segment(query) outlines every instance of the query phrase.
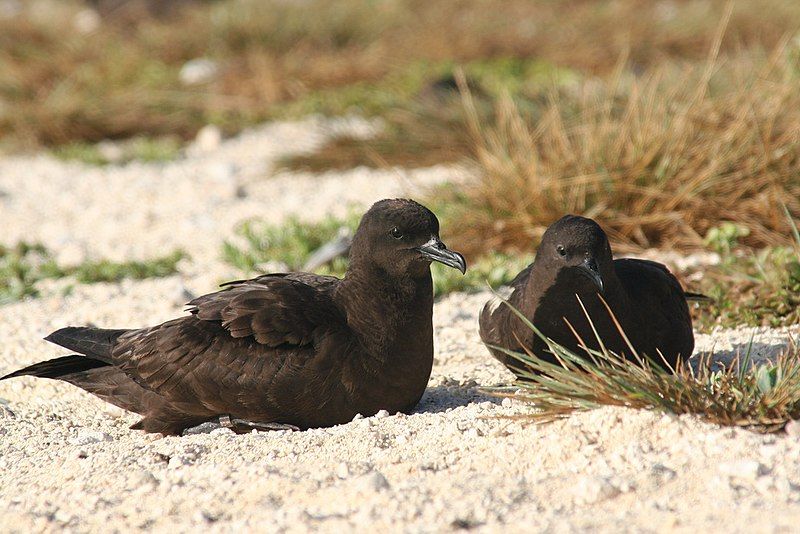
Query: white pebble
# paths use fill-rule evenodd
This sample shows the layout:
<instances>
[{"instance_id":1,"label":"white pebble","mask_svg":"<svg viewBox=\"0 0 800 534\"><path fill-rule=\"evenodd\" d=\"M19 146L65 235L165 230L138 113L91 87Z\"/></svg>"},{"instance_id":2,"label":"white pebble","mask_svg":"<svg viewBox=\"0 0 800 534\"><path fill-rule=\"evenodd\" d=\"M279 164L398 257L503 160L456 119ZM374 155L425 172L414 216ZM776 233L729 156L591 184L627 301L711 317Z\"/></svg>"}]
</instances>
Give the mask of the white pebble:
<instances>
[{"instance_id":1,"label":"white pebble","mask_svg":"<svg viewBox=\"0 0 800 534\"><path fill-rule=\"evenodd\" d=\"M621 490L614 485L607 479L603 477L593 476L580 477L574 487L574 493L578 501L590 504L598 502L612 498L620 494Z\"/></svg>"},{"instance_id":2,"label":"white pebble","mask_svg":"<svg viewBox=\"0 0 800 534\"><path fill-rule=\"evenodd\" d=\"M111 441L113 438L109 435L100 431L80 430L76 436L68 438L68 442L73 445L80 445L80 446L107 441Z\"/></svg>"},{"instance_id":3,"label":"white pebble","mask_svg":"<svg viewBox=\"0 0 800 534\"><path fill-rule=\"evenodd\" d=\"M218 72L219 68L216 62L206 58L196 58L185 63L181 68L179 74L180 81L185 85L196 85L206 83L214 79Z\"/></svg>"},{"instance_id":4,"label":"white pebble","mask_svg":"<svg viewBox=\"0 0 800 534\"><path fill-rule=\"evenodd\" d=\"M348 467L347 463L343 462L338 465L336 469L336 473L337 477L341 479L345 479L349 477L350 473L349 467Z\"/></svg>"}]
</instances>

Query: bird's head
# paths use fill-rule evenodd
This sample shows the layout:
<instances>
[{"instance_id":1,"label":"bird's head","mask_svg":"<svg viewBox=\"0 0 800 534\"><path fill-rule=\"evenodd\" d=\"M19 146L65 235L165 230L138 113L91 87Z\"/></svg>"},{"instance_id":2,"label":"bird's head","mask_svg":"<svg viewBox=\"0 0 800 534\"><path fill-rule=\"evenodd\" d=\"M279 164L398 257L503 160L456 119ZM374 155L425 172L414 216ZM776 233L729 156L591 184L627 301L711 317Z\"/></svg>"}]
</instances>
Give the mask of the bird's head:
<instances>
[{"instance_id":1,"label":"bird's head","mask_svg":"<svg viewBox=\"0 0 800 534\"><path fill-rule=\"evenodd\" d=\"M590 280L601 292L605 289L606 280L613 270L613 262L611 250L606 234L598 224L591 219L574 215L566 215L550 226L545 232L537 252L536 261L553 270L556 275L565 270Z\"/></svg>"},{"instance_id":2,"label":"bird's head","mask_svg":"<svg viewBox=\"0 0 800 534\"><path fill-rule=\"evenodd\" d=\"M439 237L439 221L430 210L413 200L402 199L381 200L372 206L362 218L354 237L350 255L351 263L370 262L393 276L401 277L405 276L418 277L428 273L431 262L436 261L465 272L466 264L462 255L447 248Z\"/></svg>"}]
</instances>

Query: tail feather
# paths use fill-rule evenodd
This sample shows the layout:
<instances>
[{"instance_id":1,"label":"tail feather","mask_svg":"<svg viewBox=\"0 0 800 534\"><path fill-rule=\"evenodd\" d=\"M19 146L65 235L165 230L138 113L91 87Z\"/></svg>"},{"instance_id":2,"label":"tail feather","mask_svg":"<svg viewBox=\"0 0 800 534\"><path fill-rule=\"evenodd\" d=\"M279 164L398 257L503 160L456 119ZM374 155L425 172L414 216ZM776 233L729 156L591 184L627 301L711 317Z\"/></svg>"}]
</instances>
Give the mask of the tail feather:
<instances>
[{"instance_id":1,"label":"tail feather","mask_svg":"<svg viewBox=\"0 0 800 534\"><path fill-rule=\"evenodd\" d=\"M24 376L30 376L60 380L78 387L114 405L129 411L145 415L150 411L160 412L166 404L163 398L154 392L145 389L115 367L102 361L77 355L71 355L31 365L0 378L0 380ZM158 417L152 417L144 422L152 425L158 425ZM171 431L172 434L180 434L180 429ZM156 431L162 431L161 427L157 427Z\"/></svg>"},{"instance_id":2,"label":"tail feather","mask_svg":"<svg viewBox=\"0 0 800 534\"><path fill-rule=\"evenodd\" d=\"M0 380L24 376L31 376L54 379L62 379L66 376L109 365L108 363L94 359L76 355L71 355L34 364L1 377Z\"/></svg>"},{"instance_id":3,"label":"tail feather","mask_svg":"<svg viewBox=\"0 0 800 534\"><path fill-rule=\"evenodd\" d=\"M122 329L105 329L90 327L67 327L58 330L45 337L45 340L96 359L110 362L111 352L118 338L130 330Z\"/></svg>"}]
</instances>

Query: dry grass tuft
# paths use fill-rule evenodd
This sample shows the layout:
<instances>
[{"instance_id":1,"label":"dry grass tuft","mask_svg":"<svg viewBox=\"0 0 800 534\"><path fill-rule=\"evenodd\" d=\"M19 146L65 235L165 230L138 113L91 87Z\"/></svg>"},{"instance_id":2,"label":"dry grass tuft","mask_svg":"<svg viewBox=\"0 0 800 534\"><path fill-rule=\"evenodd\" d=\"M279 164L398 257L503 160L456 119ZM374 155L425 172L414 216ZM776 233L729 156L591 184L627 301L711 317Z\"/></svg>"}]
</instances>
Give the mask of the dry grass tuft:
<instances>
[{"instance_id":1,"label":"dry grass tuft","mask_svg":"<svg viewBox=\"0 0 800 534\"><path fill-rule=\"evenodd\" d=\"M544 338L561 364L551 364L530 353L523 354L506 351L528 368L512 388L500 389L498 393L530 403L535 409L528 417L538 422L546 422L569 416L572 412L595 409L604 406L618 406L677 414L693 414L711 423L741 427L764 432L779 431L791 420L800 418L800 348L795 344L771 362L756 364L751 363L749 351L724 368L712 363L712 355L704 355L693 365L687 364L676 369L674 374L666 371L645 355L640 355L638 362L629 361L605 350L578 355ZM531 323L518 313L527 325L541 335Z\"/></svg>"},{"instance_id":2,"label":"dry grass tuft","mask_svg":"<svg viewBox=\"0 0 800 534\"><path fill-rule=\"evenodd\" d=\"M576 94L556 93L543 113L523 113L509 98L501 101L490 124L482 123L467 97L468 123L473 136L480 179L457 193L445 193L444 200L452 203L462 223L459 235L449 236L455 247L474 254L480 249L529 250L550 223L565 213L580 213L598 220L621 251L651 247L700 248L707 231L725 221L733 221L750 229L742 244L753 247L772 246L791 242L790 229L779 207L783 202L794 217L800 216L800 100L797 55L784 45L771 58L745 57L728 61L709 60L705 66L676 70L658 69L642 77L620 75L606 82L584 84Z\"/></svg>"},{"instance_id":3,"label":"dry grass tuft","mask_svg":"<svg viewBox=\"0 0 800 534\"><path fill-rule=\"evenodd\" d=\"M85 3L74 0L33 0L22 3L21 13L0 19L0 139L9 146L57 145L145 135L174 135L187 139L209 121L232 131L283 113L341 112L350 106L366 111L351 89L366 84L374 105L366 106L368 112L382 112L399 102L388 86L393 76L420 62L461 64L480 59L515 58L534 59L598 76L612 71L618 57L626 55L635 69L646 69L665 61L701 59L711 44L725 0L656 2L645 0L531 2L527 0L430 2L421 0L315 0L310 3L251 0L223 0L202 3L182 2L167 16L154 16L140 9L140 18L103 19L96 28L86 24ZM800 28L800 8L791 0L767 0L763 2L737 2L721 49L730 53L743 48L775 46L783 36ZM204 57L217 63L219 72L208 82L193 86L182 86L178 72L187 61Z\"/></svg>"}]
</instances>

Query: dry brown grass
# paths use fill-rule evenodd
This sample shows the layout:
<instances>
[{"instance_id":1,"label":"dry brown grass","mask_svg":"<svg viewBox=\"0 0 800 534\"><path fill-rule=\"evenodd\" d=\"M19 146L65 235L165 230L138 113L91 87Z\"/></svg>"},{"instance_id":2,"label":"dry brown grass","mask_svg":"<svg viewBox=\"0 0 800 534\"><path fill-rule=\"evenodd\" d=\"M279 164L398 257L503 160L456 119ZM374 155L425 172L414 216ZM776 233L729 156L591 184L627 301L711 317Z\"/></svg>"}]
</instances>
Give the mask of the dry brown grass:
<instances>
[{"instance_id":1,"label":"dry brown grass","mask_svg":"<svg viewBox=\"0 0 800 534\"><path fill-rule=\"evenodd\" d=\"M77 31L72 21L82 5L77 0L25 2L23 14L0 21L0 134L6 144L30 146L146 135L174 134L186 138L211 121L231 131L278 114L286 103L299 102L298 113L317 110L337 112L354 102L339 102L332 91L358 83L379 84L415 62L461 62L498 57L534 58L596 75L610 72L619 57L626 54L635 69L647 69L666 60L697 60L709 47L722 9L723 1L573 0L554 2L460 0L456 2L340 0L315 0L312 4L253 0L225 0L199 5L166 19L144 17L136 23L106 23L86 35ZM738 1L721 48L726 52L760 45L770 47L800 26L800 8L793 0ZM206 85L186 89L178 80L179 69L187 60L204 56L220 62L221 75Z\"/></svg>"},{"instance_id":2,"label":"dry brown grass","mask_svg":"<svg viewBox=\"0 0 800 534\"><path fill-rule=\"evenodd\" d=\"M481 123L476 112L469 113L480 179L459 191L446 190L443 197L461 224L458 235L448 237L458 249L477 254L481 250L530 250L548 225L565 213L580 213L598 220L621 251L654 247L701 248L706 231L726 220L747 226L750 232L741 244L757 247L791 243L790 228L780 205L784 203L795 218L800 214L800 108L796 54L785 45L769 58L743 57L736 60L711 60L702 66L677 70L657 69L641 77L621 75L604 82L585 84L576 94L556 93L542 115L521 113L509 98L500 102L490 124Z\"/></svg>"},{"instance_id":3,"label":"dry brown grass","mask_svg":"<svg viewBox=\"0 0 800 534\"><path fill-rule=\"evenodd\" d=\"M517 353L496 347L517 360L522 369L515 384L509 388L498 388L496 393L530 403L534 409L530 414L520 416L538 422L548 422L566 417L575 412L595 409L604 406L617 406L676 414L692 414L714 424L741 427L760 432L778 432L789 422L800 417L800 356L794 340L783 353L769 361L752 362L751 347L727 366L715 361L712 354L702 354L694 361L682 362L674 369L667 370L660 365L658 355L638 354L630 347L635 359L629 360L603 349L598 351L587 349L574 353L548 339L523 315L514 310L523 322L547 343L548 349L559 361L555 365L528 352Z\"/></svg>"}]
</instances>

